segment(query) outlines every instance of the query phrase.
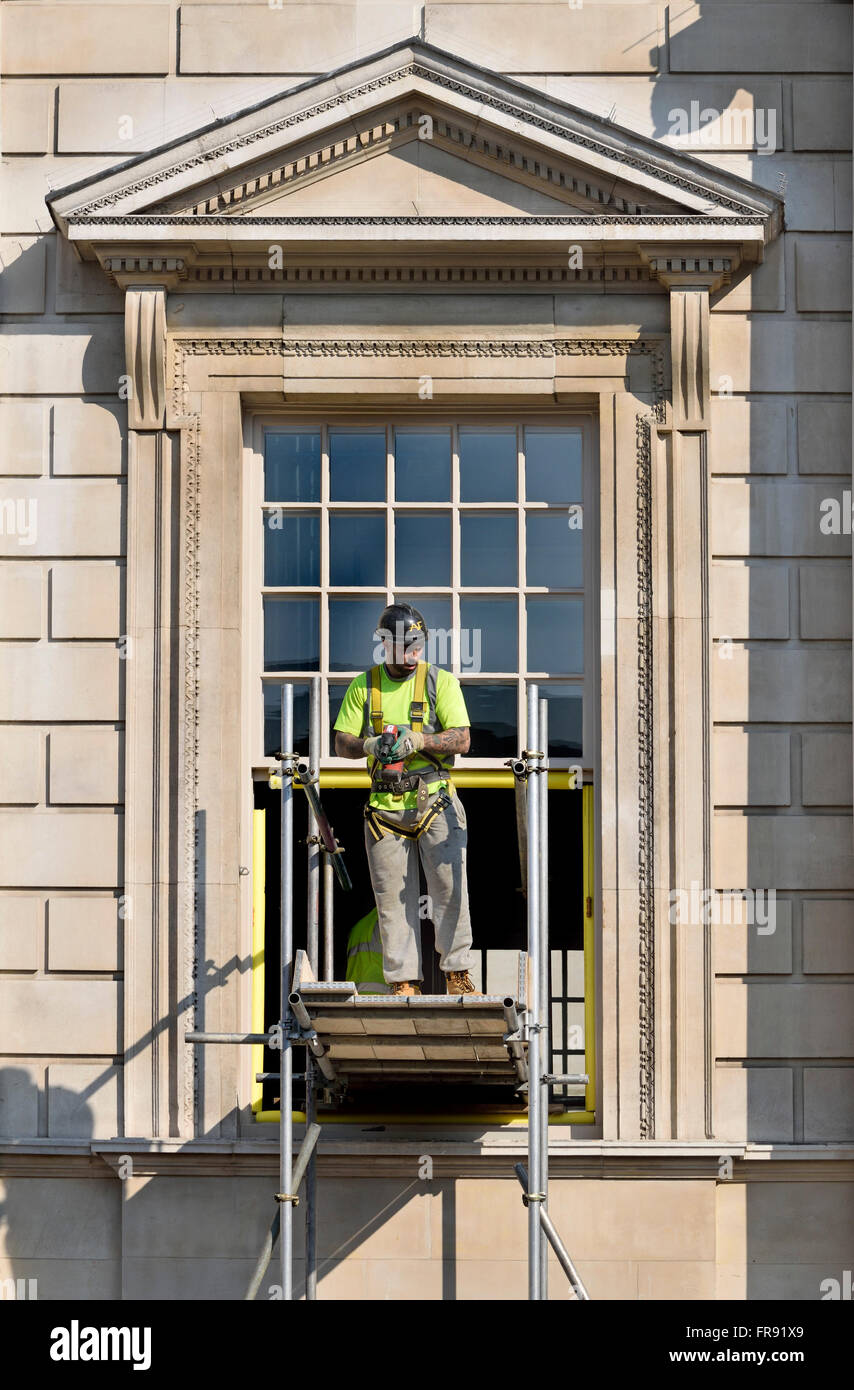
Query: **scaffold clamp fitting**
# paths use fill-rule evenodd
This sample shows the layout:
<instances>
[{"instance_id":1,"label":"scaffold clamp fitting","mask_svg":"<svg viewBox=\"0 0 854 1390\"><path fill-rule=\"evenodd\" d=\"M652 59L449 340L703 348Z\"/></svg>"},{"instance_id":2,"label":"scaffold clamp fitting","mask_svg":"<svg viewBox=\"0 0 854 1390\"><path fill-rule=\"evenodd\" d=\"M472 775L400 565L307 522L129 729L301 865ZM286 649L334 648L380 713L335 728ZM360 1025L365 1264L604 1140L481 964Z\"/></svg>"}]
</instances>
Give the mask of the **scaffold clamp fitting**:
<instances>
[{"instance_id":1,"label":"scaffold clamp fitting","mask_svg":"<svg viewBox=\"0 0 854 1390\"><path fill-rule=\"evenodd\" d=\"M294 1207L298 1206L300 1200L298 1194L279 1193L274 1194L274 1198L277 1203L291 1203Z\"/></svg>"}]
</instances>

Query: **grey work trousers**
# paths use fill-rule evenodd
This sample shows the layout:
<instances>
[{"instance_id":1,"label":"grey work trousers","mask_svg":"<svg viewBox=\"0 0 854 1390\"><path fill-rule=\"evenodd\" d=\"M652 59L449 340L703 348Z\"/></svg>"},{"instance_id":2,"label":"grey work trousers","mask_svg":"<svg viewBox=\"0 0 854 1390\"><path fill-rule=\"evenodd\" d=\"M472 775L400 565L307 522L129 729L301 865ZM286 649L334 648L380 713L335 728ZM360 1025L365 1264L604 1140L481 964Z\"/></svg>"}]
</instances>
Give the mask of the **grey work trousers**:
<instances>
[{"instance_id":1,"label":"grey work trousers","mask_svg":"<svg viewBox=\"0 0 854 1390\"><path fill-rule=\"evenodd\" d=\"M395 835L389 830L376 842L366 821L365 843L383 947L383 970L387 983L423 980L420 925L423 917L432 919L441 968L445 972L469 970L474 964L466 875L467 822L464 807L455 792L451 805L438 815L418 840ZM385 818L410 828L423 817L416 808L406 810L378 812ZM424 913L420 913L419 856L425 875L428 898ZM430 796L427 809L436 800L437 792Z\"/></svg>"}]
</instances>

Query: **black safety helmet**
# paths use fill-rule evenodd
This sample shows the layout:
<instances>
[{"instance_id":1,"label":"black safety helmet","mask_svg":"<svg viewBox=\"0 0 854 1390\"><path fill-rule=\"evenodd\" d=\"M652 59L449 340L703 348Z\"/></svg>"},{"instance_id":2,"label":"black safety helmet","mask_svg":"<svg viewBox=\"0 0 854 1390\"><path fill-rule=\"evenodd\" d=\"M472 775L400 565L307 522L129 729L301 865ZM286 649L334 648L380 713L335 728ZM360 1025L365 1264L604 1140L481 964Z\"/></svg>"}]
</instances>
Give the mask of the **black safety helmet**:
<instances>
[{"instance_id":1,"label":"black safety helmet","mask_svg":"<svg viewBox=\"0 0 854 1390\"><path fill-rule=\"evenodd\" d=\"M385 607L377 624L376 635L381 639L390 638L396 648L402 639L405 648L423 644L427 637L427 625L424 618L417 609L407 603L396 603Z\"/></svg>"}]
</instances>

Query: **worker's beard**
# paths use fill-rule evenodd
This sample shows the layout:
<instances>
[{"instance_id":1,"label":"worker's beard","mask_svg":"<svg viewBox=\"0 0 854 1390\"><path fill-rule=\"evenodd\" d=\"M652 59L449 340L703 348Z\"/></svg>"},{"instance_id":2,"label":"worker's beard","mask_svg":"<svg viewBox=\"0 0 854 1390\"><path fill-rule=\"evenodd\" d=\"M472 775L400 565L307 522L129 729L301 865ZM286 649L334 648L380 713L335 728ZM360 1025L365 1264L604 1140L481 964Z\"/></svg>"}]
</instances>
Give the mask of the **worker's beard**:
<instances>
[{"instance_id":1,"label":"worker's beard","mask_svg":"<svg viewBox=\"0 0 854 1390\"><path fill-rule=\"evenodd\" d=\"M419 661L422 657L422 652L419 650L411 664L392 662L387 659L385 663L388 674L392 679L401 680L411 675L415 670Z\"/></svg>"}]
</instances>

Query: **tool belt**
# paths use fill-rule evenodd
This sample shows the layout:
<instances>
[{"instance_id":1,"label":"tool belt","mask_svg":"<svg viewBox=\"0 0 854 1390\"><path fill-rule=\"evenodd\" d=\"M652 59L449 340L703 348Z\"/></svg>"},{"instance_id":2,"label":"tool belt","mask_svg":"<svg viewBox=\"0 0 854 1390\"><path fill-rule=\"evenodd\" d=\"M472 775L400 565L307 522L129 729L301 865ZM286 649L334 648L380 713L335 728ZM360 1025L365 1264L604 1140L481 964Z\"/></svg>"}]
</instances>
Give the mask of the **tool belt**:
<instances>
[{"instance_id":1,"label":"tool belt","mask_svg":"<svg viewBox=\"0 0 854 1390\"><path fill-rule=\"evenodd\" d=\"M420 791L421 785L448 779L449 775L446 769L438 766L393 776L385 776L383 766L377 762L373 771L371 783L371 792L382 792L398 797L409 791ZM420 757L429 757L429 754L420 753Z\"/></svg>"},{"instance_id":2,"label":"tool belt","mask_svg":"<svg viewBox=\"0 0 854 1390\"><path fill-rule=\"evenodd\" d=\"M389 820L368 803L364 809L365 818L375 843L379 842L385 834L392 833L400 837L417 840L426 831L436 818L452 804L453 792L444 787L428 810L414 826L405 827L397 822Z\"/></svg>"}]
</instances>

